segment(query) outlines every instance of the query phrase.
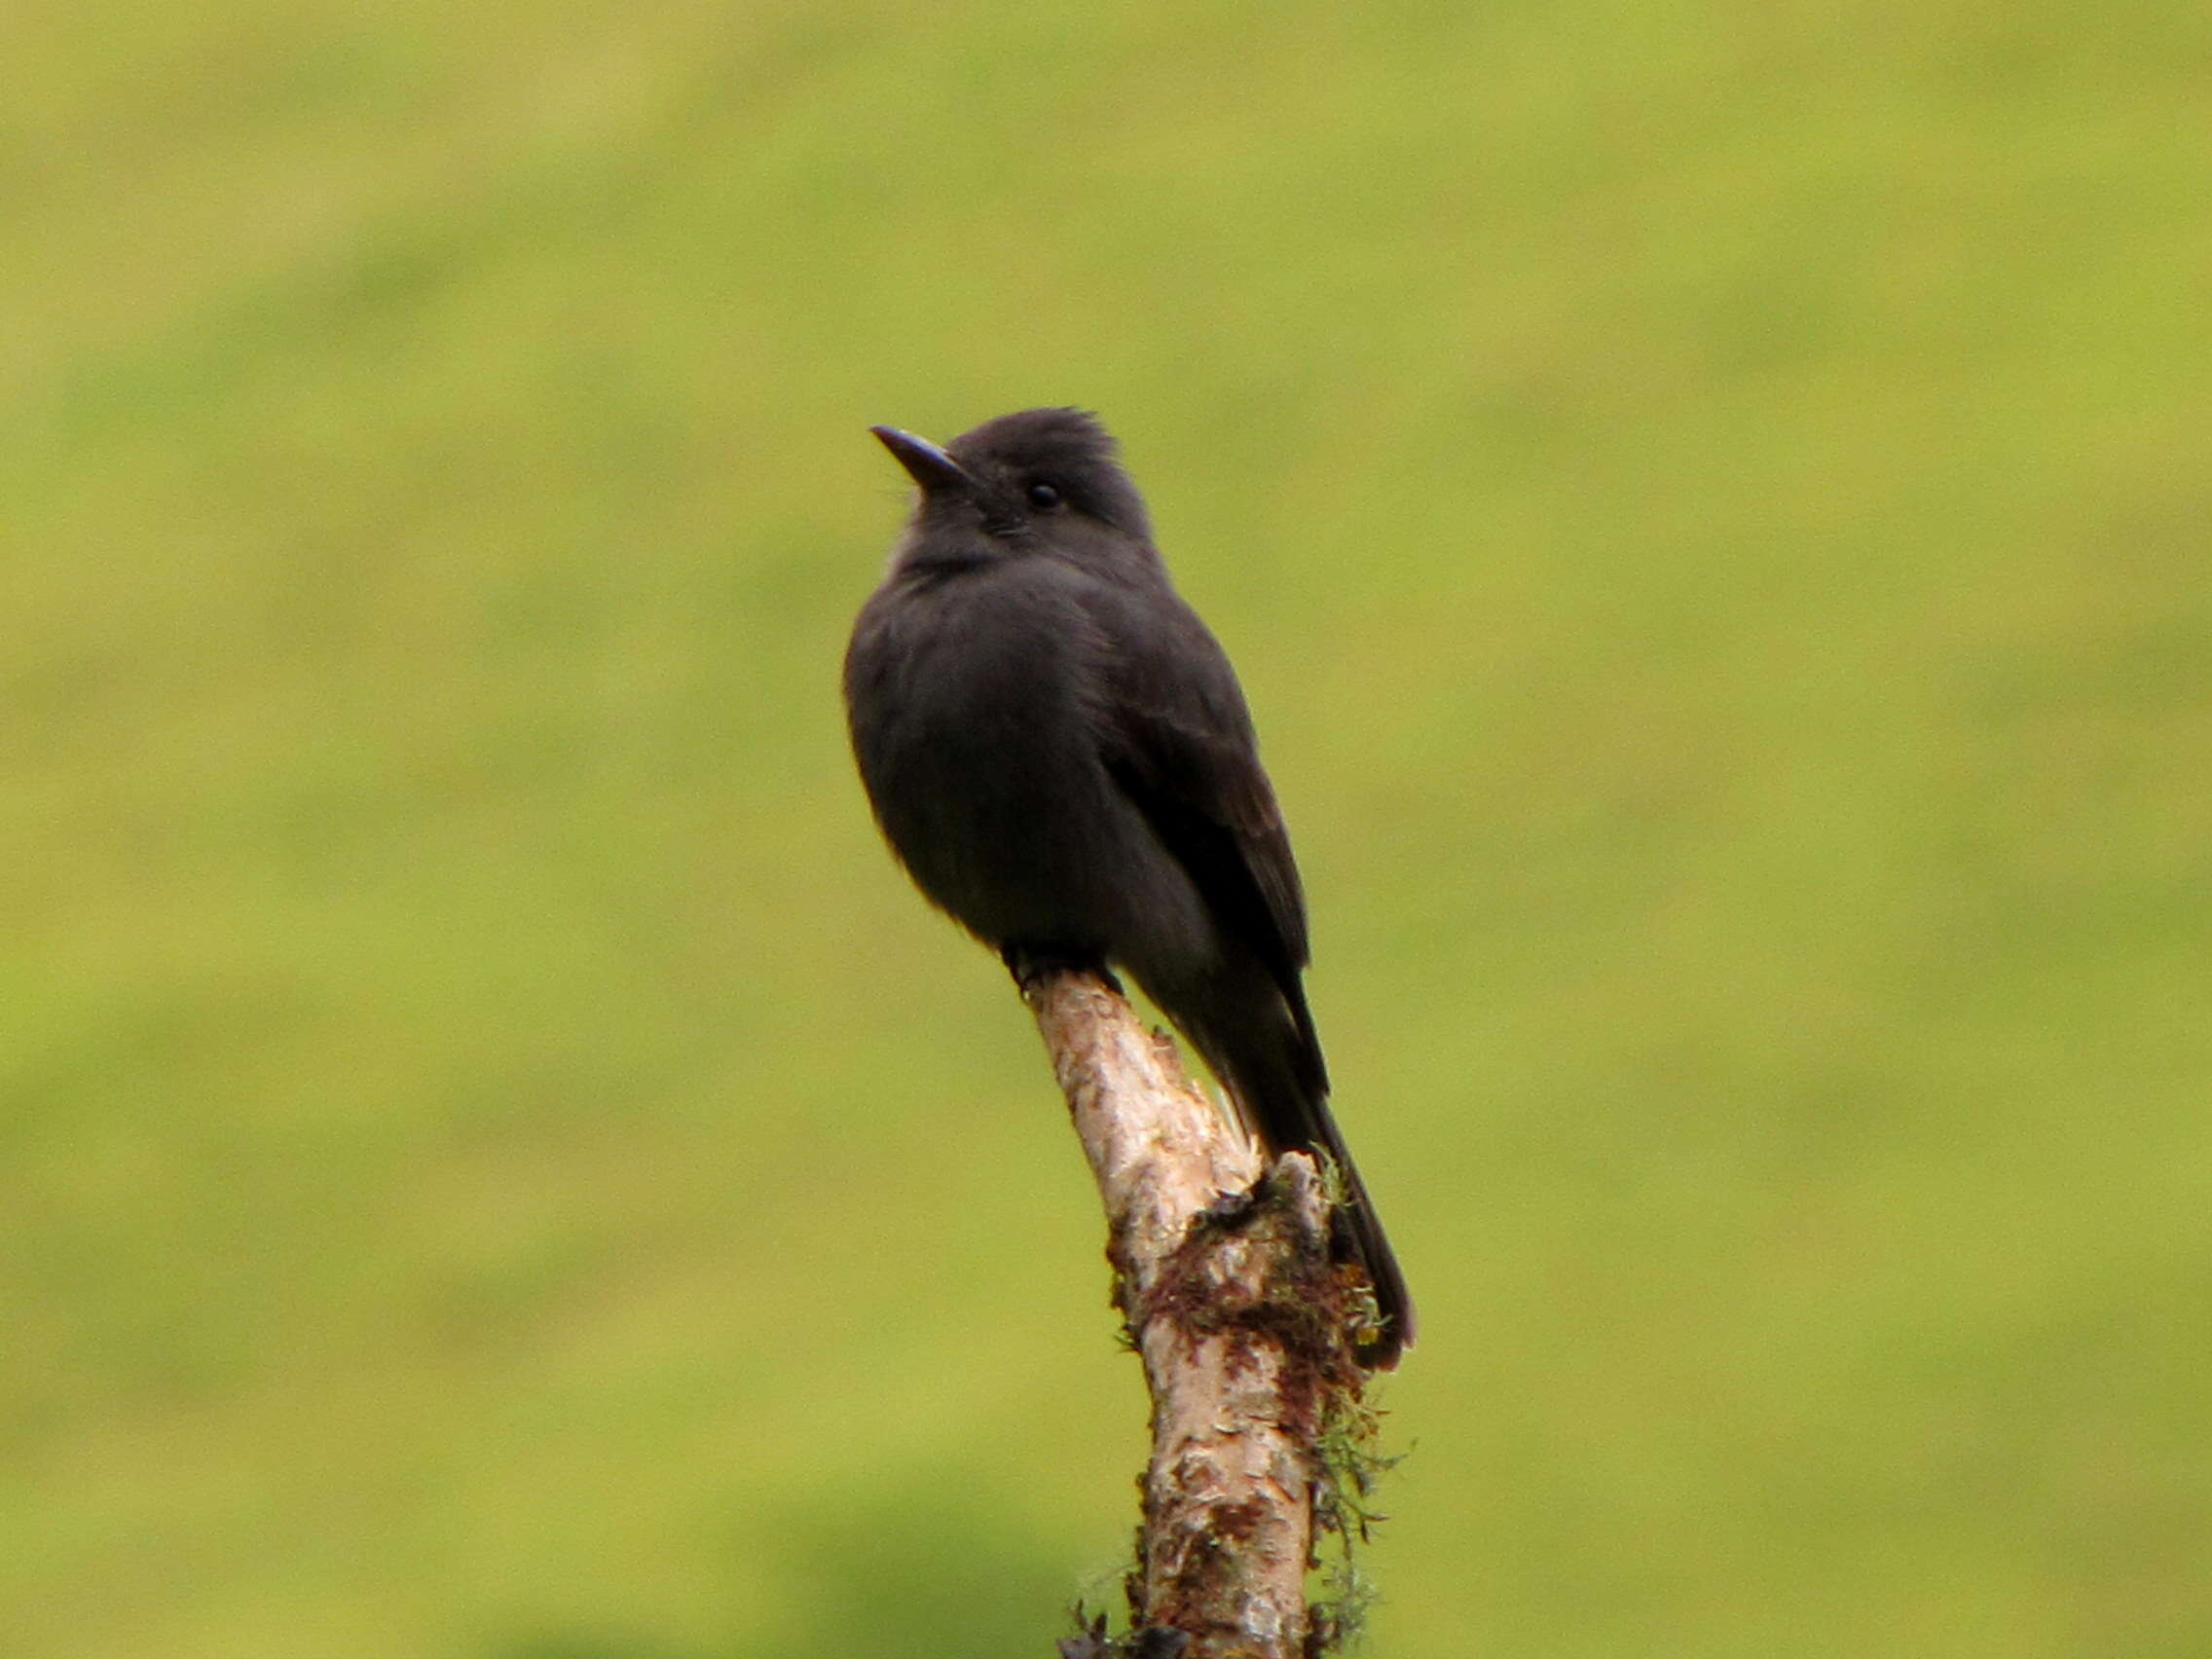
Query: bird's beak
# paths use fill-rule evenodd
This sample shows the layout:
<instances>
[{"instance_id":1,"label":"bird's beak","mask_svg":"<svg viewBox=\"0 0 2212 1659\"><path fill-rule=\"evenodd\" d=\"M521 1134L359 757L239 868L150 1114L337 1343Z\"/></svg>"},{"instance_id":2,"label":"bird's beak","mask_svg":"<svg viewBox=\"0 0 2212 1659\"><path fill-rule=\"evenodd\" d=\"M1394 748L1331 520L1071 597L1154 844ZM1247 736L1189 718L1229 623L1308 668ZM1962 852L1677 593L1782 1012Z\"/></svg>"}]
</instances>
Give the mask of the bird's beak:
<instances>
[{"instance_id":1,"label":"bird's beak","mask_svg":"<svg viewBox=\"0 0 2212 1659\"><path fill-rule=\"evenodd\" d=\"M974 480L942 448L927 440L899 428L875 424L869 429L900 462L926 495L942 490L973 488Z\"/></svg>"}]
</instances>

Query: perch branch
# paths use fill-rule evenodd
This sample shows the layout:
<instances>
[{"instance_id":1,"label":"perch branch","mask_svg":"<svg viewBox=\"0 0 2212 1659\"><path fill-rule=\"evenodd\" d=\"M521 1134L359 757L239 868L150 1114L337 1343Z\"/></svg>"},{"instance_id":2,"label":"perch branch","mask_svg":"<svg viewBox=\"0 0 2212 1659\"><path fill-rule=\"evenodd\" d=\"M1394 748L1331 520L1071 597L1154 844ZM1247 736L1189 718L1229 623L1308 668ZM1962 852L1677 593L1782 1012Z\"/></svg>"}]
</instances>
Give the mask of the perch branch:
<instances>
[{"instance_id":1,"label":"perch branch","mask_svg":"<svg viewBox=\"0 0 2212 1659\"><path fill-rule=\"evenodd\" d=\"M1117 1303L1141 1356L1152 1399L1153 1448L1144 1485L1139 1559L1128 1585L1137 1648L1198 1659L1297 1659L1309 1650L1305 1576L1311 1562L1320 1436L1335 1400L1357 1399L1361 1377L1351 1347L1356 1288L1331 1261L1328 1198L1311 1160L1292 1153L1267 1170L1261 1154L1185 1076L1169 1041L1147 1030L1108 981L1087 972L1051 969L1023 982L1105 1204Z\"/></svg>"}]
</instances>

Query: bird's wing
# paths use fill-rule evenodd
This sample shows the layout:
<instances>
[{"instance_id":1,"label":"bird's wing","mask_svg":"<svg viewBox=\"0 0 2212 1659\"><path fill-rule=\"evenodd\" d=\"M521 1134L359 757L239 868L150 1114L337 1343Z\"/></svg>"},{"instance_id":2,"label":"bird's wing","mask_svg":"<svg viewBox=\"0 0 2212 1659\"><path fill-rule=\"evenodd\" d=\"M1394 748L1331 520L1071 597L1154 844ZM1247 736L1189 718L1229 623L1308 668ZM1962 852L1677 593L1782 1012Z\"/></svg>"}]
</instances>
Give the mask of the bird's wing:
<instances>
[{"instance_id":1,"label":"bird's wing","mask_svg":"<svg viewBox=\"0 0 2212 1659\"><path fill-rule=\"evenodd\" d=\"M1299 1007L1298 975L1309 960L1308 927L1301 882L1275 795L1259 760L1250 718L1228 657L1198 616L1177 601L1171 623L1154 611L1143 630L1117 629L1102 744L1108 770L1175 858L1187 868L1225 929L1254 949Z\"/></svg>"}]
</instances>

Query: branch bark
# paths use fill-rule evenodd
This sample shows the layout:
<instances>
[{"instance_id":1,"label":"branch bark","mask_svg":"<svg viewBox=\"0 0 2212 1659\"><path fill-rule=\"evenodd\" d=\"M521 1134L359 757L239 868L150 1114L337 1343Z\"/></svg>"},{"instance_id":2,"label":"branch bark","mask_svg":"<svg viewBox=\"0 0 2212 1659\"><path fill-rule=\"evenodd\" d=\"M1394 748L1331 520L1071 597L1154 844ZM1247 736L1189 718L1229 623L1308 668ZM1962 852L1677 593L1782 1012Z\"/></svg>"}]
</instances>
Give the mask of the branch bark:
<instances>
[{"instance_id":1,"label":"branch bark","mask_svg":"<svg viewBox=\"0 0 2212 1659\"><path fill-rule=\"evenodd\" d=\"M1152 1399L1153 1448L1144 1485L1139 1559L1128 1587L1139 1649L1200 1659L1298 1659L1309 1650L1305 1580L1312 1556L1320 1438L1336 1398L1357 1399L1362 1378L1352 1348L1354 1288L1331 1260L1328 1197L1309 1158L1291 1153L1267 1169L1261 1153L1185 1075L1168 1039L1148 1031L1110 982L1088 971L1046 970L1022 984L1103 1198L1118 1305L1142 1359Z\"/></svg>"}]
</instances>

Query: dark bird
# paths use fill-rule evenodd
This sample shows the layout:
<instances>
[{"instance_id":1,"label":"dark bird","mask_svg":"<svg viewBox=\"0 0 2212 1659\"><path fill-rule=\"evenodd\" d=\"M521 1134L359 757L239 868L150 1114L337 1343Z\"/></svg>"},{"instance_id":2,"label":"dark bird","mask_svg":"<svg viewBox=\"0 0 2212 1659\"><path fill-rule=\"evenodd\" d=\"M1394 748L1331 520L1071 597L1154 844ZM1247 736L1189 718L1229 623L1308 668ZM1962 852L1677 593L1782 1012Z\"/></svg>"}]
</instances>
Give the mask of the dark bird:
<instances>
[{"instance_id":1,"label":"dark bird","mask_svg":"<svg viewBox=\"0 0 2212 1659\"><path fill-rule=\"evenodd\" d=\"M1366 1364L1388 1368L1414 1337L1414 1313L1400 1271L1329 1108L1327 1072L1301 980L1310 953L1302 885L1239 684L1222 646L1171 585L1141 499L1105 429L1082 410L1020 411L983 424L943 448L894 427L871 428L919 486L920 496L882 583L860 612L844 665L845 697L858 766L884 835L926 897L999 952L1018 979L1046 965L1124 968L1205 1059L1268 1152L1324 1152L1341 1172L1346 1199L1335 1219L1340 1247L1365 1268L1382 1320L1360 1350Z\"/></svg>"}]
</instances>

